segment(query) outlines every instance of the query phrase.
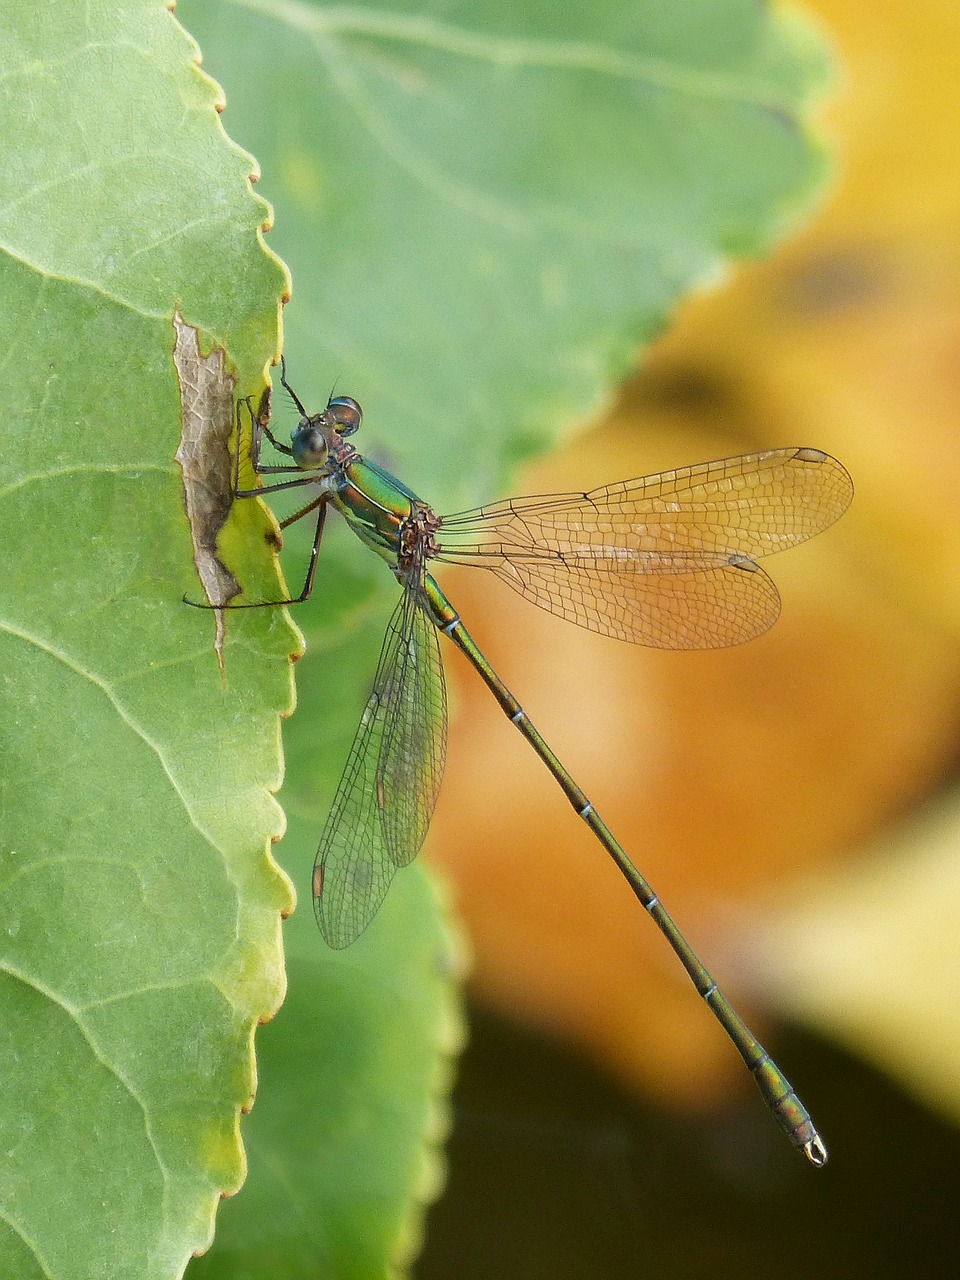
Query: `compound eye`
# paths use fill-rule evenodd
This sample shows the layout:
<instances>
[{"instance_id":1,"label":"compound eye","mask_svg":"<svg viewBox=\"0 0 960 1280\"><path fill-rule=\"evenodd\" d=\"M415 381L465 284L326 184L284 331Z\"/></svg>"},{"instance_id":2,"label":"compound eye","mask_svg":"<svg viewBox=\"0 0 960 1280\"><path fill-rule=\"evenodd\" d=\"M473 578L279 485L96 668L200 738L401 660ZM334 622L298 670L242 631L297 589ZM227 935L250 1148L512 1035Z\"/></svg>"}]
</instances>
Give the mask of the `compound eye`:
<instances>
[{"instance_id":1,"label":"compound eye","mask_svg":"<svg viewBox=\"0 0 960 1280\"><path fill-rule=\"evenodd\" d=\"M327 421L335 425L340 435L345 437L353 434L361 426L362 416L362 410L357 401L350 397L334 397L329 401L326 412Z\"/></svg>"},{"instance_id":2,"label":"compound eye","mask_svg":"<svg viewBox=\"0 0 960 1280\"><path fill-rule=\"evenodd\" d=\"M298 467L306 469L320 468L326 461L328 449L327 442L321 430L313 426L305 425L294 430L291 439L291 447L294 460Z\"/></svg>"}]
</instances>

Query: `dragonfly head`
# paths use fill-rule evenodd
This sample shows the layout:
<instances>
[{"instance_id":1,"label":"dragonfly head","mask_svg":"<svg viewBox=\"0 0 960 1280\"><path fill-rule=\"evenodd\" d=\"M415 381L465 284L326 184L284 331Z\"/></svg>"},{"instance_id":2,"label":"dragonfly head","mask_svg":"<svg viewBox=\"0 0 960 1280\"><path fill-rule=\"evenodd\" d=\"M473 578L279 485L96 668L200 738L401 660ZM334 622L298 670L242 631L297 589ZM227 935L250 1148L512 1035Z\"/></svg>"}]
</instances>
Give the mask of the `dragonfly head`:
<instances>
[{"instance_id":1,"label":"dragonfly head","mask_svg":"<svg viewBox=\"0 0 960 1280\"><path fill-rule=\"evenodd\" d=\"M349 396L331 398L322 414L302 417L298 425L291 433L291 447L294 460L298 467L307 470L322 470L331 459L335 463L346 461L344 453L353 454L352 448L342 444L343 438L352 434L359 428L362 418L362 411L359 404Z\"/></svg>"}]
</instances>

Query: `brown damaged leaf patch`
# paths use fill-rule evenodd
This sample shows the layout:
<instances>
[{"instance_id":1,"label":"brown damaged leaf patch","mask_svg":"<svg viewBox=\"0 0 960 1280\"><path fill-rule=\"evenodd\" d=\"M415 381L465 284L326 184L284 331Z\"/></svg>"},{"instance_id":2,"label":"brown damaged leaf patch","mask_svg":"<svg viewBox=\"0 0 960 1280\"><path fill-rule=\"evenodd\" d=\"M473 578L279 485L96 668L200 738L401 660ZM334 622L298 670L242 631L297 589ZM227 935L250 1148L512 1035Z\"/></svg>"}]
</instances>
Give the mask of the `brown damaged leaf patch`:
<instances>
[{"instance_id":1,"label":"brown damaged leaf patch","mask_svg":"<svg viewBox=\"0 0 960 1280\"><path fill-rule=\"evenodd\" d=\"M174 356L180 391L182 431L175 459L181 467L185 510L190 527L196 568L207 600L214 608L216 618L215 651L222 671L226 621L222 607L242 592L238 581L217 556L217 540L233 504L233 461L229 445L234 428L235 378L226 372L224 351L215 347L207 357L201 355L197 330L176 313L173 320L176 336Z\"/></svg>"}]
</instances>

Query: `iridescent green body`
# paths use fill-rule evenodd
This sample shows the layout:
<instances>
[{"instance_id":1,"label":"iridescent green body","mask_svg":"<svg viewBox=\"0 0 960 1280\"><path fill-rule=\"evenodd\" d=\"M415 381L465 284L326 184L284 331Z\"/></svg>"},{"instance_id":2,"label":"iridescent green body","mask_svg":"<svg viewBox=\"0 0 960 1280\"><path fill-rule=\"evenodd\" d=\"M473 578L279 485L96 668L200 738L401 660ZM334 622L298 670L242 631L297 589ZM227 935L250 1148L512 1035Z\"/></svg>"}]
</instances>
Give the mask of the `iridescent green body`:
<instances>
[{"instance_id":1,"label":"iridescent green body","mask_svg":"<svg viewBox=\"0 0 960 1280\"><path fill-rule=\"evenodd\" d=\"M312 885L318 924L331 946L349 946L378 910L395 870L414 858L427 832L440 783L445 750L446 704L437 633L444 633L462 651L617 866L678 957L697 989L744 1059L777 1123L816 1166L826 1162L826 1149L800 1100L771 1057L731 1006L652 889L467 632L456 610L429 571L434 559L488 567L537 605L604 634L670 648L722 646L750 638L773 624L780 597L755 558L803 541L832 523L849 504L853 488L841 464L816 449L772 450L612 485L589 493L517 499L442 518L390 473L361 457L346 439L360 426L360 406L347 397L333 398L323 413L309 417L294 395L302 416L288 449L254 420L254 462L259 474L298 471L299 478L267 486L271 489L313 484L318 495L290 520L318 510L317 529L302 600L312 587L326 506L336 508L362 543L384 560L404 589L390 622L374 683L318 849ZM259 465L260 430L296 465L270 468ZM240 497L264 492L238 489Z\"/></svg>"},{"instance_id":2,"label":"iridescent green body","mask_svg":"<svg viewBox=\"0 0 960 1280\"><path fill-rule=\"evenodd\" d=\"M419 501L415 495L387 472L354 453L352 457L340 470L340 483L331 493L331 503L345 518L349 526L365 545L382 557L395 572L399 569L399 544L403 523L410 519L415 506Z\"/></svg>"}]
</instances>

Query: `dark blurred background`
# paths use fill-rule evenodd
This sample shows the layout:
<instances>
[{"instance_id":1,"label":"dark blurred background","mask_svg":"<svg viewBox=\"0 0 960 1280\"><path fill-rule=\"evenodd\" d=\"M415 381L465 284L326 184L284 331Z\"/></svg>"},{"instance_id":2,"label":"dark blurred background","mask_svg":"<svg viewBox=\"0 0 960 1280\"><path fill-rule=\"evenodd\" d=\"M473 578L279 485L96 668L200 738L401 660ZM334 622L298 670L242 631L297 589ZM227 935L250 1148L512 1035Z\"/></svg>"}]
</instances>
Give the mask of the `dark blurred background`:
<instances>
[{"instance_id":1,"label":"dark blurred background","mask_svg":"<svg viewBox=\"0 0 960 1280\"><path fill-rule=\"evenodd\" d=\"M960 1218L956 1210L960 1147L957 1132L851 1056L811 1036L784 1031L776 1036L777 1049L802 1083L833 1150L828 1167L817 1173L789 1148L752 1095L702 1121L671 1119L623 1094L575 1055L478 1011L458 1084L448 1186L428 1216L426 1247L414 1270L419 1280L556 1277L565 1280L637 1275L693 1280L743 1276L749 1271L784 1280L806 1280L811 1274L845 1280L955 1277L960 1246Z\"/></svg>"}]
</instances>

